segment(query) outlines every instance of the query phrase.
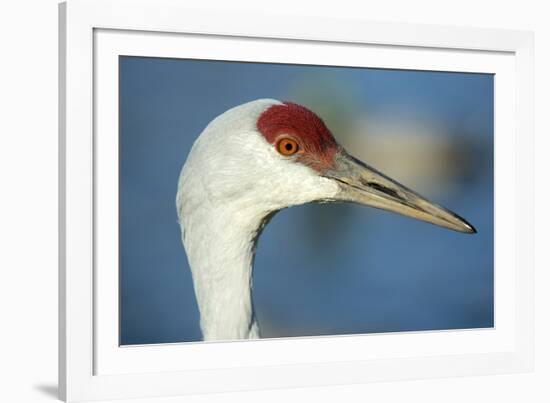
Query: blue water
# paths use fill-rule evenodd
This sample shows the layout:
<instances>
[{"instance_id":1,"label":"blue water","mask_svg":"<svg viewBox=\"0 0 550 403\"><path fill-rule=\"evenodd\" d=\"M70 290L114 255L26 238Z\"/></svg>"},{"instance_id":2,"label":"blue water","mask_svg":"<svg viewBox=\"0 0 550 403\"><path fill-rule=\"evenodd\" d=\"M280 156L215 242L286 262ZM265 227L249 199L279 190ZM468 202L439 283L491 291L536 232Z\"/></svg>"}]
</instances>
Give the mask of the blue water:
<instances>
[{"instance_id":1,"label":"blue water","mask_svg":"<svg viewBox=\"0 0 550 403\"><path fill-rule=\"evenodd\" d=\"M335 96L349 100L349 104L334 102L334 109L364 111L366 117L380 120L412 117L437 123L449 144L461 144L460 156L467 156L466 167L447 179L446 192L437 192L437 202L467 218L479 230L477 235L467 236L378 210L352 205L307 205L284 210L274 217L260 238L256 257L254 283L254 303L263 336L271 337L489 327L493 326L493 81L492 75L339 68L122 57L120 63L120 163L121 344L141 344L200 340L199 319L186 257L181 243L174 202L178 176L192 143L211 119L231 107L253 99L271 97L306 104L320 104L332 110L325 94L340 90Z\"/></svg>"}]
</instances>

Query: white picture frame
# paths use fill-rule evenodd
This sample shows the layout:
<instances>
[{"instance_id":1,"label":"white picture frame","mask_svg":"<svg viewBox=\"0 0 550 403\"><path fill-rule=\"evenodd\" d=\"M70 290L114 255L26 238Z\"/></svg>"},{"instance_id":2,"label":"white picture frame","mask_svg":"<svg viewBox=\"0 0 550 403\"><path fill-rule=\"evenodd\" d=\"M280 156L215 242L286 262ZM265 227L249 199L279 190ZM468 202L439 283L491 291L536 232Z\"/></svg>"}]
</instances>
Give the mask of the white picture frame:
<instances>
[{"instance_id":1,"label":"white picture frame","mask_svg":"<svg viewBox=\"0 0 550 403\"><path fill-rule=\"evenodd\" d=\"M279 20L276 16L204 13L186 9L183 3L166 0L71 0L60 5L60 257L59 284L59 387L61 398L68 401L160 396L302 386L326 385L447 376L525 372L533 369L533 213L525 207L533 205L533 38L530 32L307 18ZM117 335L117 273L107 269L116 256L116 233L111 232L116 183L108 179L116 161L116 70L112 70L120 54L177 57L214 58L280 62L311 62L330 65L326 55L336 54L349 65L495 73L495 329L270 340L246 342L119 347ZM236 53L227 44L247 43ZM225 46L215 46L222 38ZM369 62L360 59L369 54ZM103 140L97 141L98 130Z\"/></svg>"}]
</instances>

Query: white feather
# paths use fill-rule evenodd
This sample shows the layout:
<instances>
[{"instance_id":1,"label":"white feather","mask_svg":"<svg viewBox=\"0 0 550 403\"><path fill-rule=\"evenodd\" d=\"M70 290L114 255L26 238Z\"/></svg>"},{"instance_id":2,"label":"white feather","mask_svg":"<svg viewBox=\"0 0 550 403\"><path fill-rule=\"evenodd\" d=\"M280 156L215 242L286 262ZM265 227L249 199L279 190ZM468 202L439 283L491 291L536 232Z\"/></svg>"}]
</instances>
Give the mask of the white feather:
<instances>
[{"instance_id":1,"label":"white feather","mask_svg":"<svg viewBox=\"0 0 550 403\"><path fill-rule=\"evenodd\" d=\"M256 124L259 117L267 108L281 102L269 99L263 99L244 104L229 110L216 118L206 127L194 144L180 175L176 200L179 220L182 230L182 238L192 273L195 291L201 317L201 328L205 340L239 339L259 337L258 325L255 320L252 303L252 267L257 237L270 216L281 209L292 206L333 197L338 191L337 184L320 176L310 168L278 153L257 130Z\"/></svg>"}]
</instances>

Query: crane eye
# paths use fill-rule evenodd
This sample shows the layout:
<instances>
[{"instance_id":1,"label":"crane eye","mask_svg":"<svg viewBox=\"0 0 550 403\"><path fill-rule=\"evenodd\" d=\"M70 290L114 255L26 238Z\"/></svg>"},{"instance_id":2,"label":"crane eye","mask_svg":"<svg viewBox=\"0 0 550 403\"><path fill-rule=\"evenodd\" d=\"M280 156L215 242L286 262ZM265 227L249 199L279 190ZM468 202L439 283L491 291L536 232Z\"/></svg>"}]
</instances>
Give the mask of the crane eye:
<instances>
[{"instance_id":1,"label":"crane eye","mask_svg":"<svg viewBox=\"0 0 550 403\"><path fill-rule=\"evenodd\" d=\"M297 141L291 138L284 138L280 140L279 140L277 144L277 149L279 153L285 156L290 156L296 154L299 150L299 146Z\"/></svg>"}]
</instances>

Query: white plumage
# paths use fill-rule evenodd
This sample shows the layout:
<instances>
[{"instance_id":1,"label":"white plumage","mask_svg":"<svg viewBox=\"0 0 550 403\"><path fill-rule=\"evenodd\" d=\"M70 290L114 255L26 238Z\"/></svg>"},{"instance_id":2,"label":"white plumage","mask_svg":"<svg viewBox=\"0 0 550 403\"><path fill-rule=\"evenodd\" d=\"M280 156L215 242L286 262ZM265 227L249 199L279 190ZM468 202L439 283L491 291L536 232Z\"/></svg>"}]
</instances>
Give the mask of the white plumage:
<instances>
[{"instance_id":1,"label":"white plumage","mask_svg":"<svg viewBox=\"0 0 550 403\"><path fill-rule=\"evenodd\" d=\"M180 175L176 200L177 210L182 232L182 239L191 269L201 320L200 324L205 340L219 340L255 338L260 336L252 304L252 270L256 241L263 227L274 213L284 208L316 201L352 201L394 211L464 232L472 232L473 228L453 214L426 201L400 185L348 156L342 148L334 158L334 166L325 172L320 172L298 158L298 154L293 156L282 155L258 128L258 119L272 107L286 105L276 100L264 99L244 104L229 110L211 121L193 145ZM281 136L291 135L306 149L307 139L300 137L300 133L286 133L283 126ZM375 184L371 187L360 190L367 183Z\"/></svg>"}]
</instances>

